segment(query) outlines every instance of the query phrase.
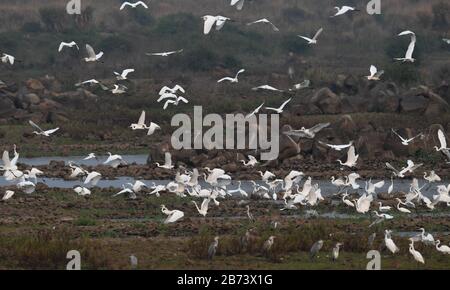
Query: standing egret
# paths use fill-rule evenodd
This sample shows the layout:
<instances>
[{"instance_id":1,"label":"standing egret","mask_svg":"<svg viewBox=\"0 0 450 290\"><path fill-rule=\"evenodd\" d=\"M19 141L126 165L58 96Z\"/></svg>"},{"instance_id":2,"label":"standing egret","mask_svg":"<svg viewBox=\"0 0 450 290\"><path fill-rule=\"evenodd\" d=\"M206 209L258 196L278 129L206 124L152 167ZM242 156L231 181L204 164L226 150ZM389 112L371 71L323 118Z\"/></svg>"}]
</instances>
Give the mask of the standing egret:
<instances>
[{"instance_id":1,"label":"standing egret","mask_svg":"<svg viewBox=\"0 0 450 290\"><path fill-rule=\"evenodd\" d=\"M219 236L216 236L214 239L214 240L210 245L208 249L208 259L211 260L213 259L217 251L218 246L219 242Z\"/></svg>"},{"instance_id":2,"label":"standing egret","mask_svg":"<svg viewBox=\"0 0 450 290\"><path fill-rule=\"evenodd\" d=\"M340 243L337 243L333 249L332 250L332 260L335 261L338 259L339 255L340 247L344 244Z\"/></svg>"},{"instance_id":3,"label":"standing egret","mask_svg":"<svg viewBox=\"0 0 450 290\"><path fill-rule=\"evenodd\" d=\"M398 252L399 250L399 249L394 242L391 237L391 232L393 232L389 230L385 230L385 236L384 241L385 239L385 244L389 251L390 251L394 254Z\"/></svg>"},{"instance_id":4,"label":"standing egret","mask_svg":"<svg viewBox=\"0 0 450 290\"><path fill-rule=\"evenodd\" d=\"M409 247L409 251L415 260L420 263L425 264L425 262L423 256L422 257L421 253L414 249L414 241L410 239L411 243L410 241Z\"/></svg>"},{"instance_id":5,"label":"standing egret","mask_svg":"<svg viewBox=\"0 0 450 290\"><path fill-rule=\"evenodd\" d=\"M324 243L323 240L320 240L313 244L313 245L310 250L310 258L312 261L321 249L322 248Z\"/></svg>"}]
</instances>

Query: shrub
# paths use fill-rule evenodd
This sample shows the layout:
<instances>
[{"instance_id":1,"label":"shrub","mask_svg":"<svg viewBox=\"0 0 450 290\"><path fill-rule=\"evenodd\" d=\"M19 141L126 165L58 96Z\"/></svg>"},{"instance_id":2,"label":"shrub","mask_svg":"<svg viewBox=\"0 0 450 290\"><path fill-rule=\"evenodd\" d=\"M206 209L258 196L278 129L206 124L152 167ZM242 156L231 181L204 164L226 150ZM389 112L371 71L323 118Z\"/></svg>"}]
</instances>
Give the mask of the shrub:
<instances>
[{"instance_id":1,"label":"shrub","mask_svg":"<svg viewBox=\"0 0 450 290\"><path fill-rule=\"evenodd\" d=\"M38 22L26 22L22 27L21 31L28 33L34 33L41 32L42 30L41 24Z\"/></svg>"}]
</instances>

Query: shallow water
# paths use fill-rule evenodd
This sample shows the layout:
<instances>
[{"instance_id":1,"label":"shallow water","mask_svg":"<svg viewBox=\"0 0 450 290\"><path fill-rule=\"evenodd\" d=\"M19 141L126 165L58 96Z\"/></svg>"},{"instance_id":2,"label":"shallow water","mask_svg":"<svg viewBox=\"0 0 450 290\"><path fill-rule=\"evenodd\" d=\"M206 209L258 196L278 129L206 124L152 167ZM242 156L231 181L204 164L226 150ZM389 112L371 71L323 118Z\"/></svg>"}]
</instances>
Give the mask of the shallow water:
<instances>
[{"instance_id":1,"label":"shallow water","mask_svg":"<svg viewBox=\"0 0 450 290\"><path fill-rule=\"evenodd\" d=\"M64 161L66 165L70 161L74 162L75 164L87 166L95 166L100 164L104 162L109 157L106 155L104 156L98 156L97 155L98 159L82 160L87 156L77 156L55 157L46 157L24 158L19 158L19 163L26 164L32 166L37 166L48 165L52 161ZM140 165L145 165L147 161L148 155L121 155L124 161L128 164L132 164L134 163Z\"/></svg>"},{"instance_id":2,"label":"shallow water","mask_svg":"<svg viewBox=\"0 0 450 290\"><path fill-rule=\"evenodd\" d=\"M48 165L52 161L64 161L66 165L70 160L78 165L87 166L95 166L103 163L108 156L99 156L98 159L84 160L85 156L68 156L64 157L47 157L25 158L20 158L18 162L32 166ZM52 188L70 188L84 184L79 180L74 180L70 181L58 178L42 178L37 180ZM110 180L101 179L97 185L100 188L120 188L127 183L132 183L136 180L133 177L123 176ZM322 191L322 196L329 196L338 192L338 189L327 180L313 180L313 183L318 183ZM142 155L122 155L124 161L128 164L146 165L148 155L140 154ZM409 192L410 180L399 179L394 181L394 192ZM421 193L429 197L436 193L436 185L446 185L450 182L446 181L445 182L435 183L431 186L425 186ZM165 185L169 183L169 180L140 180L149 185ZM252 184L248 181L242 181L242 189L248 193L253 189ZM238 185L236 181L224 183L228 190L236 189ZM390 184L390 180L387 180L382 188L376 192L386 192ZM12 185L0 176L0 186ZM364 179L357 182L362 188L358 191L362 194L365 183ZM208 187L206 183L200 181L201 187ZM424 186L425 182L419 182L420 186ZM355 192L354 190L349 190L349 194ZM373 180L374 183L381 180ZM264 185L259 182L257 183Z\"/></svg>"}]
</instances>

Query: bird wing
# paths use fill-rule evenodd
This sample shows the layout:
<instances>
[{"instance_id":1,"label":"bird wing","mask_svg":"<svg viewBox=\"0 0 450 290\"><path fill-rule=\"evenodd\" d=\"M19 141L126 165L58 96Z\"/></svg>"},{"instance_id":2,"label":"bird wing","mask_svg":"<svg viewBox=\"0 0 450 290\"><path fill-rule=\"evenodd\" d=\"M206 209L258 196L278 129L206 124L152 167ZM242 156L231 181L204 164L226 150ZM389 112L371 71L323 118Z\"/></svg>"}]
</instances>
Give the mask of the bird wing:
<instances>
[{"instance_id":1,"label":"bird wing","mask_svg":"<svg viewBox=\"0 0 450 290\"><path fill-rule=\"evenodd\" d=\"M61 52L63 48L68 44L64 42L61 42L59 46L58 52Z\"/></svg>"},{"instance_id":2,"label":"bird wing","mask_svg":"<svg viewBox=\"0 0 450 290\"><path fill-rule=\"evenodd\" d=\"M59 127L57 128L45 131L45 133L50 134L52 134L59 130L60 128Z\"/></svg>"},{"instance_id":3,"label":"bird wing","mask_svg":"<svg viewBox=\"0 0 450 290\"><path fill-rule=\"evenodd\" d=\"M447 148L447 144L445 136L442 130L439 129L438 132L438 138L440 142L441 148Z\"/></svg>"},{"instance_id":4,"label":"bird wing","mask_svg":"<svg viewBox=\"0 0 450 290\"><path fill-rule=\"evenodd\" d=\"M351 146L348 151L347 154L348 160L351 160L352 161L356 159L355 147L353 146Z\"/></svg>"},{"instance_id":5,"label":"bird wing","mask_svg":"<svg viewBox=\"0 0 450 290\"><path fill-rule=\"evenodd\" d=\"M11 164L9 156L9 152L5 150L3 153L2 159L4 164L4 167L10 167L11 165Z\"/></svg>"},{"instance_id":6,"label":"bird wing","mask_svg":"<svg viewBox=\"0 0 450 290\"><path fill-rule=\"evenodd\" d=\"M167 100L164 105L163 108L165 110L166 110L169 104L173 104L176 102L173 100Z\"/></svg>"},{"instance_id":7,"label":"bird wing","mask_svg":"<svg viewBox=\"0 0 450 290\"><path fill-rule=\"evenodd\" d=\"M140 125L144 125L145 123L146 114L145 111L142 111L142 112L138 121L139 126Z\"/></svg>"},{"instance_id":8,"label":"bird wing","mask_svg":"<svg viewBox=\"0 0 450 290\"><path fill-rule=\"evenodd\" d=\"M182 93L186 93L185 92L184 88L179 85L175 85L173 89L176 90L178 90L182 92Z\"/></svg>"},{"instance_id":9,"label":"bird wing","mask_svg":"<svg viewBox=\"0 0 450 290\"><path fill-rule=\"evenodd\" d=\"M385 182L386 181L381 181L379 182L374 184L375 189L376 188L380 188L384 186Z\"/></svg>"},{"instance_id":10,"label":"bird wing","mask_svg":"<svg viewBox=\"0 0 450 290\"><path fill-rule=\"evenodd\" d=\"M393 171L398 174L400 172L389 163L387 161L385 164L387 168Z\"/></svg>"},{"instance_id":11,"label":"bird wing","mask_svg":"<svg viewBox=\"0 0 450 290\"><path fill-rule=\"evenodd\" d=\"M240 74L246 71L244 70L246 69L242 69L238 71L235 77L237 78L239 75Z\"/></svg>"},{"instance_id":12,"label":"bird wing","mask_svg":"<svg viewBox=\"0 0 450 290\"><path fill-rule=\"evenodd\" d=\"M309 38L304 36L298 35L298 37L302 38L309 42L313 41L313 39Z\"/></svg>"},{"instance_id":13,"label":"bird wing","mask_svg":"<svg viewBox=\"0 0 450 290\"><path fill-rule=\"evenodd\" d=\"M411 41L408 48L406 53L405 58L412 58L416 42L416 36L417 35L413 34L411 36Z\"/></svg>"},{"instance_id":14,"label":"bird wing","mask_svg":"<svg viewBox=\"0 0 450 290\"><path fill-rule=\"evenodd\" d=\"M377 73L377 68L373 65L371 65L370 70L371 75L372 77L376 75L375 74Z\"/></svg>"},{"instance_id":15,"label":"bird wing","mask_svg":"<svg viewBox=\"0 0 450 290\"><path fill-rule=\"evenodd\" d=\"M170 152L166 152L165 155L165 165L171 166L172 164L171 154Z\"/></svg>"},{"instance_id":16,"label":"bird wing","mask_svg":"<svg viewBox=\"0 0 450 290\"><path fill-rule=\"evenodd\" d=\"M301 131L295 131L291 130L291 131L284 132L285 135L290 136L295 136L303 138L308 136L308 135Z\"/></svg>"},{"instance_id":17,"label":"bird wing","mask_svg":"<svg viewBox=\"0 0 450 290\"><path fill-rule=\"evenodd\" d=\"M323 32L323 28L320 28L316 33L313 38L313 40L317 40L317 39L322 32Z\"/></svg>"},{"instance_id":18,"label":"bird wing","mask_svg":"<svg viewBox=\"0 0 450 290\"><path fill-rule=\"evenodd\" d=\"M224 81L233 81L233 78L229 77L225 77L221 79L216 82L220 83Z\"/></svg>"},{"instance_id":19,"label":"bird wing","mask_svg":"<svg viewBox=\"0 0 450 290\"><path fill-rule=\"evenodd\" d=\"M383 70L381 70L379 71L373 76L379 78L380 77L386 72Z\"/></svg>"},{"instance_id":20,"label":"bird wing","mask_svg":"<svg viewBox=\"0 0 450 290\"><path fill-rule=\"evenodd\" d=\"M130 73L134 72L136 70L132 69L126 69L122 72L122 76L125 77Z\"/></svg>"},{"instance_id":21,"label":"bird wing","mask_svg":"<svg viewBox=\"0 0 450 290\"><path fill-rule=\"evenodd\" d=\"M331 123L320 123L314 126L315 127L310 128L310 131L314 133L317 133L323 129L331 125L329 124Z\"/></svg>"},{"instance_id":22,"label":"bird wing","mask_svg":"<svg viewBox=\"0 0 450 290\"><path fill-rule=\"evenodd\" d=\"M208 16L204 21L204 35L209 34L213 26L216 22L216 18L211 16Z\"/></svg>"},{"instance_id":23,"label":"bird wing","mask_svg":"<svg viewBox=\"0 0 450 290\"><path fill-rule=\"evenodd\" d=\"M40 131L43 132L43 130L36 124L31 120L29 120L29 124Z\"/></svg>"},{"instance_id":24,"label":"bird wing","mask_svg":"<svg viewBox=\"0 0 450 290\"><path fill-rule=\"evenodd\" d=\"M142 1L137 1L139 2L135 3L135 5L139 5L139 4L143 6L144 8L148 9L148 6L146 5L147 4Z\"/></svg>"},{"instance_id":25,"label":"bird wing","mask_svg":"<svg viewBox=\"0 0 450 290\"><path fill-rule=\"evenodd\" d=\"M402 141L407 141L393 129L391 129L393 133L399 137Z\"/></svg>"},{"instance_id":26,"label":"bird wing","mask_svg":"<svg viewBox=\"0 0 450 290\"><path fill-rule=\"evenodd\" d=\"M289 99L282 104L279 109L282 110L283 110L284 107L290 102L292 98Z\"/></svg>"},{"instance_id":27,"label":"bird wing","mask_svg":"<svg viewBox=\"0 0 450 290\"><path fill-rule=\"evenodd\" d=\"M185 98L181 96L180 96L176 99L179 101L181 101L185 103L189 103L189 101Z\"/></svg>"},{"instance_id":28,"label":"bird wing","mask_svg":"<svg viewBox=\"0 0 450 290\"><path fill-rule=\"evenodd\" d=\"M201 209L202 211L206 211L208 208L208 207L210 200L209 198L205 198L202 203L201 205Z\"/></svg>"},{"instance_id":29,"label":"bird wing","mask_svg":"<svg viewBox=\"0 0 450 290\"><path fill-rule=\"evenodd\" d=\"M86 44L86 50L89 58L95 58L96 56L94 49L88 44Z\"/></svg>"},{"instance_id":30,"label":"bird wing","mask_svg":"<svg viewBox=\"0 0 450 290\"><path fill-rule=\"evenodd\" d=\"M175 94L171 93L163 93L157 101L158 102L159 102L163 100L168 98L172 98L177 99L177 96Z\"/></svg>"}]
</instances>

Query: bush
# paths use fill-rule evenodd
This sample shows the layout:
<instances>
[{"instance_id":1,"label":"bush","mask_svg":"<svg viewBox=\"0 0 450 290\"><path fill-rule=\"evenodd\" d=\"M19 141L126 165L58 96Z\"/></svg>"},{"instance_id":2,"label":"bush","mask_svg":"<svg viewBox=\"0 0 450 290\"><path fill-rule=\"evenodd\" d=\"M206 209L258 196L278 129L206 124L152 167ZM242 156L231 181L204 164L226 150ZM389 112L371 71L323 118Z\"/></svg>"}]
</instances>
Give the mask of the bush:
<instances>
[{"instance_id":1,"label":"bush","mask_svg":"<svg viewBox=\"0 0 450 290\"><path fill-rule=\"evenodd\" d=\"M385 72L386 70L385 76L390 80L404 85L416 83L420 80L420 74L418 69L415 64L395 62L385 67Z\"/></svg>"},{"instance_id":2,"label":"bush","mask_svg":"<svg viewBox=\"0 0 450 290\"><path fill-rule=\"evenodd\" d=\"M433 15L433 28L444 31L450 29L450 4L442 2L437 4L433 5L432 9Z\"/></svg>"},{"instance_id":3,"label":"bush","mask_svg":"<svg viewBox=\"0 0 450 290\"><path fill-rule=\"evenodd\" d=\"M40 23L38 22L28 22L23 25L21 30L24 32L29 33L37 33L42 31L42 28Z\"/></svg>"},{"instance_id":4,"label":"bush","mask_svg":"<svg viewBox=\"0 0 450 290\"><path fill-rule=\"evenodd\" d=\"M67 26L68 24L68 15L64 10L57 7L45 7L40 9L39 8L39 13L41 20L45 27L48 31L59 32L63 31Z\"/></svg>"},{"instance_id":5,"label":"bush","mask_svg":"<svg viewBox=\"0 0 450 290\"><path fill-rule=\"evenodd\" d=\"M200 31L201 28L200 23L192 14L182 13L173 14L161 17L156 25L155 32L162 35L165 34L171 35L172 34L191 34L196 31Z\"/></svg>"},{"instance_id":6,"label":"bush","mask_svg":"<svg viewBox=\"0 0 450 290\"><path fill-rule=\"evenodd\" d=\"M183 61L183 65L185 69L189 69L193 71L206 71L211 69L216 66L219 62L219 58L217 54L213 51L203 46L199 46L199 47L191 51L187 52Z\"/></svg>"}]
</instances>

